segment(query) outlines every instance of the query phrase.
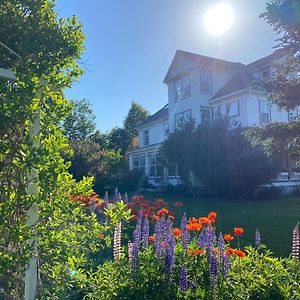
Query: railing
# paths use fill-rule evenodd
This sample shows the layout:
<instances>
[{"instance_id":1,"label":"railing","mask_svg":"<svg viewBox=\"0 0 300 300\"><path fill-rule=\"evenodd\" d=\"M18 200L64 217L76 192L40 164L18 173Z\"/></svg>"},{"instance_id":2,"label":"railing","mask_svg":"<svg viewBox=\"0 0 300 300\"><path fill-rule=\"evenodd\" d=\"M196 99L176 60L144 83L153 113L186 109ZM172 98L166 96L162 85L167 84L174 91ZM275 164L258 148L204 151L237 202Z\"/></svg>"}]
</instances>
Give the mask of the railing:
<instances>
[{"instance_id":1,"label":"railing","mask_svg":"<svg viewBox=\"0 0 300 300\"><path fill-rule=\"evenodd\" d=\"M280 172L277 177L276 177L274 181L300 181L300 172L291 171L289 171L284 172Z\"/></svg>"}]
</instances>

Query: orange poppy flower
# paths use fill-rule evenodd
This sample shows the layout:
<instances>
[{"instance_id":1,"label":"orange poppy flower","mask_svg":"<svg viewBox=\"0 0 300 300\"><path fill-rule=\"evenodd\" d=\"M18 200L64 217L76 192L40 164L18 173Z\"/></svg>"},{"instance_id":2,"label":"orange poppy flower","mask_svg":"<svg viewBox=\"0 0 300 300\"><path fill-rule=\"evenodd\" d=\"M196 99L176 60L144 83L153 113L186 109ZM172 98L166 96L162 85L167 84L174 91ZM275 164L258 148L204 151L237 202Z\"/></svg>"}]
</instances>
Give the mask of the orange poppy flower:
<instances>
[{"instance_id":1,"label":"orange poppy flower","mask_svg":"<svg viewBox=\"0 0 300 300\"><path fill-rule=\"evenodd\" d=\"M155 236L154 235L150 235L152 236L149 236L149 241L153 242L155 240Z\"/></svg>"},{"instance_id":2,"label":"orange poppy flower","mask_svg":"<svg viewBox=\"0 0 300 300\"><path fill-rule=\"evenodd\" d=\"M230 248L228 248L227 253L229 256L233 254L234 253L234 249Z\"/></svg>"},{"instance_id":3,"label":"orange poppy flower","mask_svg":"<svg viewBox=\"0 0 300 300\"><path fill-rule=\"evenodd\" d=\"M199 223L207 225L211 223L210 222L209 218L205 217L201 217L200 219L199 217Z\"/></svg>"},{"instance_id":4,"label":"orange poppy flower","mask_svg":"<svg viewBox=\"0 0 300 300\"><path fill-rule=\"evenodd\" d=\"M241 236L244 232L243 228L234 228L234 234L237 236Z\"/></svg>"},{"instance_id":5,"label":"orange poppy flower","mask_svg":"<svg viewBox=\"0 0 300 300\"><path fill-rule=\"evenodd\" d=\"M191 231L198 230L196 231L200 231L202 229L202 225L199 223L191 223L187 225L186 228Z\"/></svg>"},{"instance_id":6,"label":"orange poppy flower","mask_svg":"<svg viewBox=\"0 0 300 300\"><path fill-rule=\"evenodd\" d=\"M235 254L240 257L245 257L246 255L246 253L241 250L239 250L239 249L235 251Z\"/></svg>"},{"instance_id":7,"label":"orange poppy flower","mask_svg":"<svg viewBox=\"0 0 300 300\"><path fill-rule=\"evenodd\" d=\"M205 251L201 249L197 249L195 250L188 250L188 254L189 256L194 255L202 255L204 252Z\"/></svg>"},{"instance_id":8,"label":"orange poppy flower","mask_svg":"<svg viewBox=\"0 0 300 300\"><path fill-rule=\"evenodd\" d=\"M234 239L234 237L233 236L229 234L225 234L224 236L224 240L228 242Z\"/></svg>"},{"instance_id":9,"label":"orange poppy flower","mask_svg":"<svg viewBox=\"0 0 300 300\"><path fill-rule=\"evenodd\" d=\"M214 224L215 223L215 219L213 218L209 218L210 224Z\"/></svg>"},{"instance_id":10,"label":"orange poppy flower","mask_svg":"<svg viewBox=\"0 0 300 300\"><path fill-rule=\"evenodd\" d=\"M216 212L211 212L208 214L208 218L211 219L213 218L214 220L216 218L217 214Z\"/></svg>"},{"instance_id":11,"label":"orange poppy flower","mask_svg":"<svg viewBox=\"0 0 300 300\"><path fill-rule=\"evenodd\" d=\"M172 221L174 221L175 217L173 215L169 215L169 219Z\"/></svg>"},{"instance_id":12,"label":"orange poppy flower","mask_svg":"<svg viewBox=\"0 0 300 300\"><path fill-rule=\"evenodd\" d=\"M177 238L181 236L181 230L178 228L174 228L173 231L174 236Z\"/></svg>"},{"instance_id":13,"label":"orange poppy flower","mask_svg":"<svg viewBox=\"0 0 300 300\"><path fill-rule=\"evenodd\" d=\"M198 221L195 217L191 217L193 218L190 218L189 223L197 223Z\"/></svg>"}]
</instances>

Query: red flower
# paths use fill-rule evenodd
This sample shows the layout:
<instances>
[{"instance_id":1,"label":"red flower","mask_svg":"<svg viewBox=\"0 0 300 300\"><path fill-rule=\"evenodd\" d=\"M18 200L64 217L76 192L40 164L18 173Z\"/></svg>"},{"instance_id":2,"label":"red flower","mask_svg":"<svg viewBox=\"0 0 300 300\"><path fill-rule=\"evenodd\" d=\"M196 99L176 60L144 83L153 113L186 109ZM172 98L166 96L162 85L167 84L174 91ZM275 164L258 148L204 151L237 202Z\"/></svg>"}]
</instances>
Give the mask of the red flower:
<instances>
[{"instance_id":1,"label":"red flower","mask_svg":"<svg viewBox=\"0 0 300 300\"><path fill-rule=\"evenodd\" d=\"M234 234L237 236L241 236L244 232L243 228L234 228Z\"/></svg>"},{"instance_id":2,"label":"red flower","mask_svg":"<svg viewBox=\"0 0 300 300\"><path fill-rule=\"evenodd\" d=\"M177 238L181 236L181 230L178 228L174 228L173 231L174 236Z\"/></svg>"},{"instance_id":3,"label":"red flower","mask_svg":"<svg viewBox=\"0 0 300 300\"><path fill-rule=\"evenodd\" d=\"M177 202L175 202L174 205L176 207L182 207L183 205L183 203L179 201Z\"/></svg>"},{"instance_id":4,"label":"red flower","mask_svg":"<svg viewBox=\"0 0 300 300\"><path fill-rule=\"evenodd\" d=\"M152 236L149 236L149 241L153 242L155 240L155 236L154 235L150 235Z\"/></svg>"},{"instance_id":5,"label":"red flower","mask_svg":"<svg viewBox=\"0 0 300 300\"><path fill-rule=\"evenodd\" d=\"M199 231L202 229L202 225L201 224L197 222L198 223L191 223L186 226L187 229L191 231L196 231L194 230Z\"/></svg>"},{"instance_id":6,"label":"red flower","mask_svg":"<svg viewBox=\"0 0 300 300\"><path fill-rule=\"evenodd\" d=\"M234 253L234 249L230 248L228 248L227 253L229 256L233 254Z\"/></svg>"},{"instance_id":7,"label":"red flower","mask_svg":"<svg viewBox=\"0 0 300 300\"><path fill-rule=\"evenodd\" d=\"M228 242L234 239L234 237L229 234L225 234L224 236L224 240Z\"/></svg>"},{"instance_id":8,"label":"red flower","mask_svg":"<svg viewBox=\"0 0 300 300\"><path fill-rule=\"evenodd\" d=\"M240 257L245 257L246 255L244 251L243 253L243 251L238 249L238 250L235 251L235 254Z\"/></svg>"},{"instance_id":9,"label":"red flower","mask_svg":"<svg viewBox=\"0 0 300 300\"><path fill-rule=\"evenodd\" d=\"M208 214L208 218L211 219L215 219L217 215L217 213L215 212L211 212Z\"/></svg>"},{"instance_id":10,"label":"red flower","mask_svg":"<svg viewBox=\"0 0 300 300\"><path fill-rule=\"evenodd\" d=\"M201 217L200 219L199 217L199 223L207 225L211 223L210 222L209 218L205 217Z\"/></svg>"},{"instance_id":11,"label":"red flower","mask_svg":"<svg viewBox=\"0 0 300 300\"><path fill-rule=\"evenodd\" d=\"M205 251L201 249L198 249L194 250L189 250L188 253L190 255L202 255L204 252Z\"/></svg>"},{"instance_id":12,"label":"red flower","mask_svg":"<svg viewBox=\"0 0 300 300\"><path fill-rule=\"evenodd\" d=\"M175 217L173 215L169 215L169 219L172 221L174 221Z\"/></svg>"}]
</instances>

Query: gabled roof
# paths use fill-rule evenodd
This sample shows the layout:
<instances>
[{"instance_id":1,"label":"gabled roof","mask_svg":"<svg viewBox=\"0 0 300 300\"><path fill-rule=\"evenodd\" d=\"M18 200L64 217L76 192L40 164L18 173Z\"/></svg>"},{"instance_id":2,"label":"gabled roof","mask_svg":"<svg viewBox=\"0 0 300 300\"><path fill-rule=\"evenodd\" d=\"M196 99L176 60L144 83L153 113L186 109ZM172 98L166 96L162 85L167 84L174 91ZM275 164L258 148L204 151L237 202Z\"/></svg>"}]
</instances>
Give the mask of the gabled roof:
<instances>
[{"instance_id":1,"label":"gabled roof","mask_svg":"<svg viewBox=\"0 0 300 300\"><path fill-rule=\"evenodd\" d=\"M233 62L215 58L207 56L197 54L185 51L179 50L177 50L175 55L170 66L166 75L163 82L167 83L171 78L169 78L170 73L172 68L179 56L182 56L187 58L195 64L201 64L211 66L216 68L225 69L226 69L237 72L244 70L246 66L244 64L237 62Z\"/></svg>"},{"instance_id":2,"label":"gabled roof","mask_svg":"<svg viewBox=\"0 0 300 300\"><path fill-rule=\"evenodd\" d=\"M165 106L155 113L149 117L141 124L137 127L141 127L145 125L156 121L161 119L168 118L168 104L165 105Z\"/></svg>"},{"instance_id":3,"label":"gabled roof","mask_svg":"<svg viewBox=\"0 0 300 300\"><path fill-rule=\"evenodd\" d=\"M223 86L210 100L210 101L229 95L234 93L240 91L250 88L253 83L257 83L260 82L260 81L250 74L246 72L240 72L236 74L235 74L228 83Z\"/></svg>"},{"instance_id":4,"label":"gabled roof","mask_svg":"<svg viewBox=\"0 0 300 300\"><path fill-rule=\"evenodd\" d=\"M267 56L255 61L251 63L246 66L247 70L251 72L252 71L259 69L260 69L267 66L272 64L273 63L275 59L277 54L275 52Z\"/></svg>"}]
</instances>

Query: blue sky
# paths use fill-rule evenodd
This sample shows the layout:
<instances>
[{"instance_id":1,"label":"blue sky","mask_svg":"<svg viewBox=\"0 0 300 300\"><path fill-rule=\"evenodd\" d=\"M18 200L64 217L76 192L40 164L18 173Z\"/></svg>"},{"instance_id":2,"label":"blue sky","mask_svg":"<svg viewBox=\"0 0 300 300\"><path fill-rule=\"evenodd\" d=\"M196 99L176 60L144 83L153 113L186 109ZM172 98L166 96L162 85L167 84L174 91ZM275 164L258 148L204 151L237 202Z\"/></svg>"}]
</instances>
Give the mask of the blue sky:
<instances>
[{"instance_id":1,"label":"blue sky","mask_svg":"<svg viewBox=\"0 0 300 300\"><path fill-rule=\"evenodd\" d=\"M87 38L85 44L86 49L83 59L86 70L78 83L74 84L73 88L65 92L69 99L79 99L86 98L91 101L96 117L97 128L104 132L116 126L121 126L130 106L132 99L141 104L152 113L161 108L167 101L167 88L162 81L177 49L188 51L232 61L248 63L271 53L276 37L271 27L257 16L265 10L265 0L230 0L226 1L202 0L70 0L57 0L56 9L61 17L76 15L83 24L83 28ZM232 28L221 37L211 36L203 27L203 16L207 9L213 5L222 2L230 4L234 11L235 19Z\"/></svg>"}]
</instances>

